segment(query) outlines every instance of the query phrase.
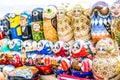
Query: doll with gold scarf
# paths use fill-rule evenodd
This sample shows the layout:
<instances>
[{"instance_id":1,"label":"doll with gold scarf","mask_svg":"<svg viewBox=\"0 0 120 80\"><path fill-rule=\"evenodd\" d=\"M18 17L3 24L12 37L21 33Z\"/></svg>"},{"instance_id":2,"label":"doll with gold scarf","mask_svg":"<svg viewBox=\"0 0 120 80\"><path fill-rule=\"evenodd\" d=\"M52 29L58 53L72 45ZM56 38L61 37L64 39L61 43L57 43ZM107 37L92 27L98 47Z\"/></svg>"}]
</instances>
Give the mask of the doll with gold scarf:
<instances>
[{"instance_id":1,"label":"doll with gold scarf","mask_svg":"<svg viewBox=\"0 0 120 80\"><path fill-rule=\"evenodd\" d=\"M83 8L82 7L80 4L76 4L78 5L74 5L76 6L74 7L72 12L73 18L74 34L75 41L76 40L80 39L85 40L90 40L91 37L90 32L90 19L88 15L86 14L85 13L85 9Z\"/></svg>"},{"instance_id":2,"label":"doll with gold scarf","mask_svg":"<svg viewBox=\"0 0 120 80\"><path fill-rule=\"evenodd\" d=\"M111 7L112 21L112 25L113 25L112 27L113 31L112 29L113 35L113 37L117 42L120 48L120 0L116 0L112 5Z\"/></svg>"},{"instance_id":3,"label":"doll with gold scarf","mask_svg":"<svg viewBox=\"0 0 120 80\"><path fill-rule=\"evenodd\" d=\"M72 21L70 17L70 16L67 15L68 11L66 10L68 9L63 6L65 5L60 6L62 7L58 7L57 12L57 26L58 36L59 40L67 42L68 42L71 46L74 41L73 29L72 25Z\"/></svg>"}]
</instances>

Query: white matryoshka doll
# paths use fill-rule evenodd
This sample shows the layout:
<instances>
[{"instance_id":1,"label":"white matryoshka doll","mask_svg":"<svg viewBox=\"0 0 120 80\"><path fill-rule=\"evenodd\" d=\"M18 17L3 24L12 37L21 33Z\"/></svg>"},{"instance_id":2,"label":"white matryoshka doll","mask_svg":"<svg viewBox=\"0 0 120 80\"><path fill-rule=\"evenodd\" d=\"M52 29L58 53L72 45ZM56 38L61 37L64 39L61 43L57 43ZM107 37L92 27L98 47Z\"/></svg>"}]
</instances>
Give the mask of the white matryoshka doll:
<instances>
[{"instance_id":1,"label":"white matryoshka doll","mask_svg":"<svg viewBox=\"0 0 120 80\"><path fill-rule=\"evenodd\" d=\"M62 6L57 8L57 27L58 37L60 41L64 41L69 43L69 45L73 45L72 44L74 41L73 28L72 24L72 20L70 16L69 17L68 12L71 10L68 11L66 7L63 5ZM68 6L68 5L67 4L67 6Z\"/></svg>"},{"instance_id":2,"label":"white matryoshka doll","mask_svg":"<svg viewBox=\"0 0 120 80\"><path fill-rule=\"evenodd\" d=\"M73 22L74 32L74 36L75 40L81 39L84 40L90 40L91 39L90 28L91 28L90 25L90 18L88 14L86 14L86 9L84 9L84 7L79 4L78 4L74 6L72 13Z\"/></svg>"},{"instance_id":3,"label":"white matryoshka doll","mask_svg":"<svg viewBox=\"0 0 120 80\"><path fill-rule=\"evenodd\" d=\"M93 78L92 69L92 61L94 58L93 53L93 49L95 48L93 48L91 43L87 41L82 40L78 39L80 40L75 41L72 46L71 53L71 57L72 55L71 60L71 69L72 75L84 78L91 79Z\"/></svg>"},{"instance_id":4,"label":"white matryoshka doll","mask_svg":"<svg viewBox=\"0 0 120 80\"><path fill-rule=\"evenodd\" d=\"M118 67L120 64L118 59L117 58L118 54L119 56L118 47L118 46L116 42L110 38L104 38L97 42L96 47L96 56L94 60L93 59L92 67L92 71L94 75L95 79L99 80L119 80L120 78L118 79L117 78L119 75L120 77L119 72L119 67Z\"/></svg>"}]
</instances>

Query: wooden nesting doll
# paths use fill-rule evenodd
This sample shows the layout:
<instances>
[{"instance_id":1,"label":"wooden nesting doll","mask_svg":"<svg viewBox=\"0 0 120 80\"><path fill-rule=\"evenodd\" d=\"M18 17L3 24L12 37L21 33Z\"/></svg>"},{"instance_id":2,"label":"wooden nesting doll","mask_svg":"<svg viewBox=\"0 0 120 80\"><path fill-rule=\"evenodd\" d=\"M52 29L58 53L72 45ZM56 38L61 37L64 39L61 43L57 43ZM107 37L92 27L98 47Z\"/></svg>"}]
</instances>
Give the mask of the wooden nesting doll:
<instances>
[{"instance_id":1,"label":"wooden nesting doll","mask_svg":"<svg viewBox=\"0 0 120 80\"><path fill-rule=\"evenodd\" d=\"M57 8L53 5L48 5L45 9L43 15L44 18L43 19L44 23L43 24L44 35L46 40L50 40L50 41L54 42L58 41L57 26L57 16L56 18Z\"/></svg>"},{"instance_id":2,"label":"wooden nesting doll","mask_svg":"<svg viewBox=\"0 0 120 80\"><path fill-rule=\"evenodd\" d=\"M17 12L11 13L9 15L9 20L10 24L11 38L14 39L22 39L22 34L20 24L20 13L16 11Z\"/></svg>"},{"instance_id":3,"label":"wooden nesting doll","mask_svg":"<svg viewBox=\"0 0 120 80\"><path fill-rule=\"evenodd\" d=\"M112 26L113 24L112 29L113 37L117 42L120 48L120 0L116 0L111 7L112 21Z\"/></svg>"},{"instance_id":4,"label":"wooden nesting doll","mask_svg":"<svg viewBox=\"0 0 120 80\"><path fill-rule=\"evenodd\" d=\"M119 68L118 70L119 67L118 67L120 64L117 58L117 57L119 54L118 50L118 46L115 41L114 41L110 38L104 38L97 42L96 47L96 55L94 61L93 59L92 67L92 71L96 80L119 80L120 78L119 79L115 79L118 75L119 77L119 70L118 72Z\"/></svg>"},{"instance_id":5,"label":"wooden nesting doll","mask_svg":"<svg viewBox=\"0 0 120 80\"><path fill-rule=\"evenodd\" d=\"M58 37L60 41L64 41L69 43L70 45L71 46L74 41L74 39L73 30L71 17L68 15L67 16L68 11L62 6L60 7L58 7L57 10L57 25Z\"/></svg>"},{"instance_id":6,"label":"wooden nesting doll","mask_svg":"<svg viewBox=\"0 0 120 80\"><path fill-rule=\"evenodd\" d=\"M74 36L75 40L81 39L84 40L90 40L91 39L90 28L91 28L90 25L90 17L89 16L85 14L85 12L81 6L82 5L77 4L79 5L76 5L73 9L73 13L72 11L73 15L73 22L74 32Z\"/></svg>"},{"instance_id":7,"label":"wooden nesting doll","mask_svg":"<svg viewBox=\"0 0 120 80\"><path fill-rule=\"evenodd\" d=\"M37 41L37 42L43 39L44 39L43 25L43 8L35 8L34 10L33 8L32 15L32 28L31 26L32 30L32 34L33 40Z\"/></svg>"},{"instance_id":8,"label":"wooden nesting doll","mask_svg":"<svg viewBox=\"0 0 120 80\"><path fill-rule=\"evenodd\" d=\"M32 39L32 35L31 24L32 18L30 14L26 11L25 11L21 13L20 16L20 24L22 31L22 40L25 40Z\"/></svg>"},{"instance_id":9,"label":"wooden nesting doll","mask_svg":"<svg viewBox=\"0 0 120 80\"><path fill-rule=\"evenodd\" d=\"M93 78L92 69L92 61L94 58L92 50L93 51L92 49L94 49L90 46L93 45L88 42L89 41L80 40L81 39L77 40L73 43L71 51L71 61L72 65L71 63L71 69L72 75L77 76L82 78L91 79Z\"/></svg>"},{"instance_id":10,"label":"wooden nesting doll","mask_svg":"<svg viewBox=\"0 0 120 80\"><path fill-rule=\"evenodd\" d=\"M111 37L111 19L110 10L107 3L103 2L104 1L100 1L96 3L92 6L91 19L91 33L93 42L95 43L101 39L107 37Z\"/></svg>"}]
</instances>

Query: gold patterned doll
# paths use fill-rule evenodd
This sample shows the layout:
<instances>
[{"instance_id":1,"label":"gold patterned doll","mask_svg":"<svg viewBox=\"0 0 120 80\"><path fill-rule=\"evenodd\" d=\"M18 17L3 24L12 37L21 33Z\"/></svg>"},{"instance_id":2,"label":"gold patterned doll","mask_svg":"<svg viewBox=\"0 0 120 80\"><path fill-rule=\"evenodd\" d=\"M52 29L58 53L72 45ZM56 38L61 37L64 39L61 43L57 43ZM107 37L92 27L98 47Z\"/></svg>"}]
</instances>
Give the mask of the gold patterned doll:
<instances>
[{"instance_id":1,"label":"gold patterned doll","mask_svg":"<svg viewBox=\"0 0 120 80\"><path fill-rule=\"evenodd\" d=\"M113 25L112 27L113 31L112 29L113 35L113 37L117 42L120 48L120 0L116 0L112 5L111 7L112 21L112 25Z\"/></svg>"},{"instance_id":2,"label":"gold patterned doll","mask_svg":"<svg viewBox=\"0 0 120 80\"><path fill-rule=\"evenodd\" d=\"M59 40L67 42L68 42L71 46L74 41L73 29L72 24L72 20L71 19L67 14L68 11L62 6L58 8L57 11L57 26L58 36Z\"/></svg>"},{"instance_id":3,"label":"gold patterned doll","mask_svg":"<svg viewBox=\"0 0 120 80\"><path fill-rule=\"evenodd\" d=\"M49 7L48 5L44 11L43 16L44 16L43 21L44 21L43 25L44 35L46 40L50 40L50 41L54 42L58 41L58 36L56 28L57 30L57 20L56 16L57 10L55 6L53 5L49 5Z\"/></svg>"},{"instance_id":4,"label":"gold patterned doll","mask_svg":"<svg viewBox=\"0 0 120 80\"><path fill-rule=\"evenodd\" d=\"M74 32L74 36L75 40L81 39L84 40L90 40L91 37L90 32L90 20L89 16L84 13L85 12L82 7L78 4L73 8L73 20Z\"/></svg>"},{"instance_id":5,"label":"gold patterned doll","mask_svg":"<svg viewBox=\"0 0 120 80\"><path fill-rule=\"evenodd\" d=\"M119 71L119 69L118 69L120 64L119 60L117 59L118 55L118 46L116 42L115 42L110 38L105 38L100 40L99 40L96 45L96 56L94 60L93 59L92 69L94 76L96 80L111 80L111 79L115 80L119 80L120 78L118 79L115 78L119 76L118 70Z\"/></svg>"}]
</instances>

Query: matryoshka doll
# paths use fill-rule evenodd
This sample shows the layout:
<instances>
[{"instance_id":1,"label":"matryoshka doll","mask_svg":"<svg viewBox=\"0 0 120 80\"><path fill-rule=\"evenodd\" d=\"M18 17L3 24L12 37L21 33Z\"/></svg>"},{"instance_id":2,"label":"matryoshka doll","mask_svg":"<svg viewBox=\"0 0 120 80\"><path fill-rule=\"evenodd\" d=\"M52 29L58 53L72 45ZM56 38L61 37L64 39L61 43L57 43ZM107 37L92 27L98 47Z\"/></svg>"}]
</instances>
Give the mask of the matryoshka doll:
<instances>
[{"instance_id":1,"label":"matryoshka doll","mask_svg":"<svg viewBox=\"0 0 120 80\"><path fill-rule=\"evenodd\" d=\"M101 39L103 38L110 37L111 37L111 19L110 10L107 3L102 1L100 1L96 3L92 6L92 8L91 12L92 10L91 15L91 33L93 42L95 43Z\"/></svg>"},{"instance_id":2,"label":"matryoshka doll","mask_svg":"<svg viewBox=\"0 0 120 80\"><path fill-rule=\"evenodd\" d=\"M68 12L71 11L66 9L68 8L65 8L69 6L67 4L66 7L63 6L65 5L58 7L57 10L57 27L58 37L60 41L64 41L69 43L70 47L74 41L74 36L73 31L72 20L70 16L69 17Z\"/></svg>"},{"instance_id":3,"label":"matryoshka doll","mask_svg":"<svg viewBox=\"0 0 120 80\"><path fill-rule=\"evenodd\" d=\"M119 64L119 59L117 59L118 55L119 55L118 46L116 42L110 38L104 38L97 42L96 47L96 55L94 61L93 59L92 67L92 71L96 80L119 80L120 78L117 78L119 75L120 77L119 72L119 68L120 62Z\"/></svg>"},{"instance_id":4,"label":"matryoshka doll","mask_svg":"<svg viewBox=\"0 0 120 80\"><path fill-rule=\"evenodd\" d=\"M93 48L91 43L87 41L82 40L78 39L80 40L77 40L73 43L71 51L71 71L72 75L79 77L88 79L92 79L93 78L92 69L92 61L94 58L93 53L93 49L95 48Z\"/></svg>"},{"instance_id":5,"label":"matryoshka doll","mask_svg":"<svg viewBox=\"0 0 120 80\"><path fill-rule=\"evenodd\" d=\"M56 6L52 5L48 5L44 10L43 17L43 22L44 20L43 25L44 35L46 40L50 40L50 41L54 42L58 41L57 26L57 17L56 12L57 14L57 10Z\"/></svg>"},{"instance_id":6,"label":"matryoshka doll","mask_svg":"<svg viewBox=\"0 0 120 80\"><path fill-rule=\"evenodd\" d=\"M25 11L21 13L20 16L20 24L22 31L22 40L25 40L32 39L32 32L31 27L32 17L30 13L26 11Z\"/></svg>"},{"instance_id":7,"label":"matryoshka doll","mask_svg":"<svg viewBox=\"0 0 120 80\"><path fill-rule=\"evenodd\" d=\"M70 47L68 43L63 41L56 41L58 42L54 43L53 49L54 55L52 58L52 62L51 62L53 70L54 74L55 72L56 77L60 75L61 74L65 73L70 74L70 58L69 60L70 52L69 51Z\"/></svg>"},{"instance_id":8,"label":"matryoshka doll","mask_svg":"<svg viewBox=\"0 0 120 80\"><path fill-rule=\"evenodd\" d=\"M20 12L19 11L15 11L15 12L9 14L9 18L8 19L10 23L10 27L11 35L11 39L22 39L22 33L20 25Z\"/></svg>"},{"instance_id":9,"label":"matryoshka doll","mask_svg":"<svg viewBox=\"0 0 120 80\"><path fill-rule=\"evenodd\" d=\"M85 15L86 10L84 10L84 8L79 4L75 5L75 7L73 9L72 15L73 13L72 17L73 15L73 22L74 32L74 36L75 40L81 39L84 40L90 40L91 39L90 28L90 18L86 13Z\"/></svg>"},{"instance_id":10,"label":"matryoshka doll","mask_svg":"<svg viewBox=\"0 0 120 80\"><path fill-rule=\"evenodd\" d=\"M53 54L52 50L53 44L51 41L45 40L40 40L37 45L37 51L38 57L36 59L36 67L39 69L42 74L50 74L52 71L51 61Z\"/></svg>"},{"instance_id":11,"label":"matryoshka doll","mask_svg":"<svg viewBox=\"0 0 120 80\"><path fill-rule=\"evenodd\" d=\"M3 67L3 71L2 71L5 76L5 79L3 80L8 80L8 76L9 72L11 72L15 67L12 65L7 65ZM1 78L1 77L0 76L0 78Z\"/></svg>"},{"instance_id":12,"label":"matryoshka doll","mask_svg":"<svg viewBox=\"0 0 120 80\"><path fill-rule=\"evenodd\" d=\"M43 39L44 39L43 25L43 8L35 8L34 10L33 8L32 15L32 28L31 26L32 30L32 34L33 40L37 41L37 42Z\"/></svg>"},{"instance_id":13,"label":"matryoshka doll","mask_svg":"<svg viewBox=\"0 0 120 80\"><path fill-rule=\"evenodd\" d=\"M5 38L3 27L2 21L3 21L2 17L0 20L0 40Z\"/></svg>"},{"instance_id":14,"label":"matryoshka doll","mask_svg":"<svg viewBox=\"0 0 120 80\"><path fill-rule=\"evenodd\" d=\"M112 24L113 26L112 27L113 37L117 42L120 48L120 0L116 0L112 5L111 8L112 20Z\"/></svg>"}]
</instances>

